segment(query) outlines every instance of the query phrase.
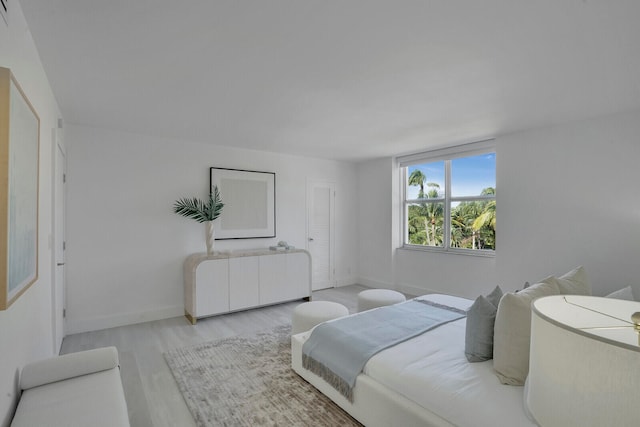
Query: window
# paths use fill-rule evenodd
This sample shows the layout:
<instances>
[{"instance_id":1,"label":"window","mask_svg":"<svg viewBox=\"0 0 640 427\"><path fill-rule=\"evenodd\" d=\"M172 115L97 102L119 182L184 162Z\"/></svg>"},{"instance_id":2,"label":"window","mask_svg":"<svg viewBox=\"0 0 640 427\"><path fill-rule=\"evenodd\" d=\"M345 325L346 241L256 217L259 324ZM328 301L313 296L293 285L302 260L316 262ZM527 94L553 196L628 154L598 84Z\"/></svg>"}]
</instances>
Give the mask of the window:
<instances>
[{"instance_id":1,"label":"window","mask_svg":"<svg viewBox=\"0 0 640 427\"><path fill-rule=\"evenodd\" d=\"M495 176L496 158L492 140L403 157L398 159L403 178L404 246L408 248L427 248L436 250L483 255L493 254L496 247L496 180Z\"/></svg>"}]
</instances>

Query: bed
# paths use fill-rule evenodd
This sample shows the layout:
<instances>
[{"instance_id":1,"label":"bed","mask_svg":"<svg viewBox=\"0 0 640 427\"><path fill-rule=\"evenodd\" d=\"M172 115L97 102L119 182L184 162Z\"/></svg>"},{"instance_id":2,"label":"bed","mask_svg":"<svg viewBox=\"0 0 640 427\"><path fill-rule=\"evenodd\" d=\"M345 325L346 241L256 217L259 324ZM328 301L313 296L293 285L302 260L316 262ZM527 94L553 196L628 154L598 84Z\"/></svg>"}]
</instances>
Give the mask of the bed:
<instances>
[{"instance_id":1,"label":"bed","mask_svg":"<svg viewBox=\"0 0 640 427\"><path fill-rule=\"evenodd\" d=\"M444 325L382 351L369 359L362 372L357 378L353 392L353 403L348 400L320 377L302 367L302 347L312 331L292 335L292 369L359 421L367 426L456 426L493 427L497 425L522 426L536 426L526 416L523 405L523 387L502 385L494 373L492 360L469 364L464 353L466 319L462 318ZM436 294L416 298L467 310L473 301L458 297Z\"/></svg>"}]
</instances>

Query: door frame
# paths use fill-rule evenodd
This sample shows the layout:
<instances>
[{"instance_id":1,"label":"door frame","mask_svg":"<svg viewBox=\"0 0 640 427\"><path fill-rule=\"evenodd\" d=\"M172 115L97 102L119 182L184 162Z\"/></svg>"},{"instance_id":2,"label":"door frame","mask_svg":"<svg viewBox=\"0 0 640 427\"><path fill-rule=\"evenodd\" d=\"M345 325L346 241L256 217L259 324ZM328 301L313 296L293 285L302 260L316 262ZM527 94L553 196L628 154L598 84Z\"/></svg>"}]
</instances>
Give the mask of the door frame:
<instances>
[{"instance_id":1,"label":"door frame","mask_svg":"<svg viewBox=\"0 0 640 427\"><path fill-rule=\"evenodd\" d=\"M52 338L53 350L54 354L59 354L66 329L64 313L66 309L66 280L64 274L61 284L57 283L57 264L58 262L56 250L58 243L63 242L64 249L65 235L66 184L63 177L63 181L61 200L63 204L62 215L62 235L58 235L56 224L58 219L57 217L56 206L58 194L57 181L57 176L60 167L65 178L66 176L66 159L67 155L64 143L62 131L62 123L59 119L57 128L52 128L52 203L51 211L52 215L51 252L52 288L51 292ZM57 301L57 291L62 292L62 307L58 307ZM60 309L63 311L62 324L58 325L57 313ZM63 154L63 164L59 164L58 159L58 149ZM59 327L62 336L58 336L58 327ZM63 251L63 263L65 257Z\"/></svg>"},{"instance_id":2,"label":"door frame","mask_svg":"<svg viewBox=\"0 0 640 427\"><path fill-rule=\"evenodd\" d=\"M326 180L315 180L307 179L306 216L306 249L311 255L310 244L310 228L312 211L311 210L312 206L313 188L318 187L329 188L330 192L329 221L330 221L329 240L329 257L330 271L329 288L335 288L337 285L335 263L335 212L336 186L335 182ZM313 291L313 269L312 272L312 281L311 286ZM313 255L312 257L312 269L313 267Z\"/></svg>"}]
</instances>

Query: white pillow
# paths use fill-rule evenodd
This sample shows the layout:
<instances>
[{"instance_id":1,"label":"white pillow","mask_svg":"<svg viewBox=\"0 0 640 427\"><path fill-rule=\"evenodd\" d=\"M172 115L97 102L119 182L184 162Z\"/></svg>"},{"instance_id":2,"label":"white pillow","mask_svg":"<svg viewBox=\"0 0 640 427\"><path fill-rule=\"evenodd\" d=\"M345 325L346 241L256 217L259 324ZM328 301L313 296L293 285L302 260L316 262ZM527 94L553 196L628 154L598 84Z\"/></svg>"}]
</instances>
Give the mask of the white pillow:
<instances>
[{"instance_id":1,"label":"white pillow","mask_svg":"<svg viewBox=\"0 0 640 427\"><path fill-rule=\"evenodd\" d=\"M32 388L55 382L116 368L119 364L118 353L116 347L105 347L96 349L89 350L57 356L27 364L22 370L20 378L20 386L23 391Z\"/></svg>"},{"instance_id":2,"label":"white pillow","mask_svg":"<svg viewBox=\"0 0 640 427\"><path fill-rule=\"evenodd\" d=\"M517 293L506 293L500 301L496 317L494 329L494 344L493 349L494 369L501 383L512 385L523 385L528 374L529 366L530 333L531 325L531 304L533 300L545 296L556 295L560 293L558 286L554 280L535 284Z\"/></svg>"},{"instance_id":3,"label":"white pillow","mask_svg":"<svg viewBox=\"0 0 640 427\"><path fill-rule=\"evenodd\" d=\"M626 287L618 290L606 295L606 298L612 298L617 299L634 301L635 299L632 290L633 289L629 286Z\"/></svg>"},{"instance_id":4,"label":"white pillow","mask_svg":"<svg viewBox=\"0 0 640 427\"><path fill-rule=\"evenodd\" d=\"M587 277L584 267L580 266L558 278L552 277L542 280L545 282L555 281L561 294L582 295L592 295L592 289Z\"/></svg>"}]
</instances>

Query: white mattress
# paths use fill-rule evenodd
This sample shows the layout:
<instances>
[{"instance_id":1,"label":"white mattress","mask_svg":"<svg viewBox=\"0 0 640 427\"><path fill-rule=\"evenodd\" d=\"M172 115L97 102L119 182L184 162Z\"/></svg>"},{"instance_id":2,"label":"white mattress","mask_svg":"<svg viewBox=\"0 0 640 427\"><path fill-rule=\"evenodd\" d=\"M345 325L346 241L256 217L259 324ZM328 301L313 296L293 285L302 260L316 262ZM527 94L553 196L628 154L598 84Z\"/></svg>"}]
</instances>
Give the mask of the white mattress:
<instances>
[{"instance_id":1,"label":"white mattress","mask_svg":"<svg viewBox=\"0 0 640 427\"><path fill-rule=\"evenodd\" d=\"M369 360L362 372L368 376L455 425L461 426L492 427L500 425L519 426L536 426L526 417L523 407L523 387L502 385L494 374L492 361L470 363L465 359L464 348L466 319L460 319L423 334L379 353ZM430 295L419 298L429 300L466 310L473 302L466 299L444 295Z\"/></svg>"}]
</instances>

